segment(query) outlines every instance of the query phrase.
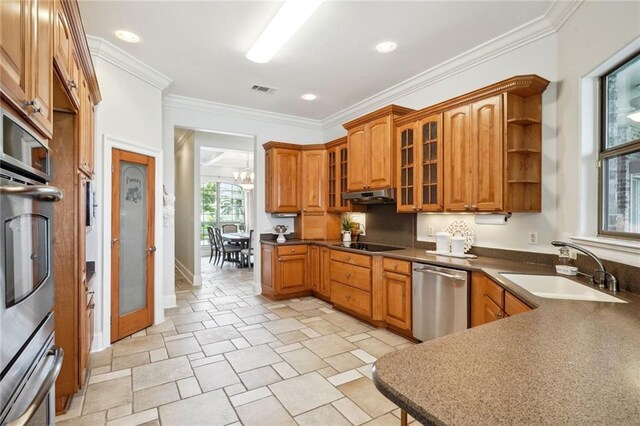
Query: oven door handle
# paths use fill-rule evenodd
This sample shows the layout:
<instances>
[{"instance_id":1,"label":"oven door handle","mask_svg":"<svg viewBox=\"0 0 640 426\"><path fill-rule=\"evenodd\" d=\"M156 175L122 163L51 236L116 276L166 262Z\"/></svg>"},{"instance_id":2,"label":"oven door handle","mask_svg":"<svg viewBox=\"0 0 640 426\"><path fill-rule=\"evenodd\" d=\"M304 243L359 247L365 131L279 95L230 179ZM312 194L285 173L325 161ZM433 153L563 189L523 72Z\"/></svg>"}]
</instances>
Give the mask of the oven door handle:
<instances>
[{"instance_id":1,"label":"oven door handle","mask_svg":"<svg viewBox=\"0 0 640 426\"><path fill-rule=\"evenodd\" d=\"M41 405L51 390L62 367L63 355L63 349L57 346L54 346L48 351L47 356L54 356L53 364L41 386L33 400L24 412L15 420L11 422L8 426L22 426L28 423Z\"/></svg>"},{"instance_id":2,"label":"oven door handle","mask_svg":"<svg viewBox=\"0 0 640 426\"><path fill-rule=\"evenodd\" d=\"M63 192L58 188L54 186L44 185L30 185L26 186L13 186L9 187L7 186L0 187L0 193L11 195L25 196L26 197L34 198L40 201L55 202L62 200L63 196Z\"/></svg>"}]
</instances>

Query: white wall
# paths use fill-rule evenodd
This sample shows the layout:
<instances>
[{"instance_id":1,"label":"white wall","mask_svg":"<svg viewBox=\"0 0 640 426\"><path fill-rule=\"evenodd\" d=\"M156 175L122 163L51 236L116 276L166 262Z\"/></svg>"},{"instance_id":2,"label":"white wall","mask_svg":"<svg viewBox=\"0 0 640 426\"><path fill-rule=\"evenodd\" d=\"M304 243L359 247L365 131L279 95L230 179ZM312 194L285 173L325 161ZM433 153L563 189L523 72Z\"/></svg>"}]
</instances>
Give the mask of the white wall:
<instances>
[{"instance_id":1,"label":"white wall","mask_svg":"<svg viewBox=\"0 0 640 426\"><path fill-rule=\"evenodd\" d=\"M195 210L196 184L195 180L197 167L195 161L195 155L196 147L194 134L192 132L188 137L184 138L175 152L175 164L176 188L175 195L176 199L175 210L175 255L176 267L185 277L188 281L195 285L200 285L199 258L194 252L195 236L193 230L195 223Z\"/></svg>"},{"instance_id":2,"label":"white wall","mask_svg":"<svg viewBox=\"0 0 640 426\"><path fill-rule=\"evenodd\" d=\"M110 345L110 264L104 260L110 261L109 242L111 207L110 191L105 191L105 186L110 187L111 145L156 156L156 193L160 195L162 168L162 90L116 65L104 55L104 49L114 48L99 39L89 37L89 43L100 88L103 99L96 108L95 123L95 176L94 183L98 205L96 223L88 236L88 247L95 252L96 266L95 295L96 301L94 350L99 350ZM164 321L164 314L162 300L162 274L156 274L155 322ZM161 199L156 201L156 244L161 247L163 236ZM162 251L156 253L156 271L163 263Z\"/></svg>"},{"instance_id":3,"label":"white wall","mask_svg":"<svg viewBox=\"0 0 640 426\"><path fill-rule=\"evenodd\" d=\"M264 212L264 151L261 144L271 141L289 142L303 144L321 143L324 139L319 124L311 121L292 117L273 115L238 107L226 107L219 104L189 100L177 97L170 96L165 98L163 124L163 139L167 165L164 169L164 182L170 192L175 194L175 171L173 166L174 158L169 158L170 153L173 153L174 137L174 128L178 127L254 137L255 145L254 169L256 177L255 191L256 219L255 233L270 232L276 224L283 223L293 228L293 219L275 219ZM165 240L165 258L170 259L175 258L173 239L175 235L175 228L165 228L167 236ZM254 280L257 289L259 282L260 261L259 255L255 257ZM173 264L167 261L164 266L164 273L166 277L173 273ZM165 292L174 291L174 283L166 279L165 284Z\"/></svg>"},{"instance_id":4,"label":"white wall","mask_svg":"<svg viewBox=\"0 0 640 426\"><path fill-rule=\"evenodd\" d=\"M597 233L597 171L594 165L597 158L599 139L598 83L597 77L640 48L640 2L584 2L581 6L558 32L558 79L559 85L557 103L558 125L557 129L559 169L558 174L558 237L564 237L568 235L588 237L595 237ZM593 250L602 257L640 266L640 248L630 255L624 254L624 246L603 247L600 243L594 243ZM590 245L586 240L579 243Z\"/></svg>"}]
</instances>

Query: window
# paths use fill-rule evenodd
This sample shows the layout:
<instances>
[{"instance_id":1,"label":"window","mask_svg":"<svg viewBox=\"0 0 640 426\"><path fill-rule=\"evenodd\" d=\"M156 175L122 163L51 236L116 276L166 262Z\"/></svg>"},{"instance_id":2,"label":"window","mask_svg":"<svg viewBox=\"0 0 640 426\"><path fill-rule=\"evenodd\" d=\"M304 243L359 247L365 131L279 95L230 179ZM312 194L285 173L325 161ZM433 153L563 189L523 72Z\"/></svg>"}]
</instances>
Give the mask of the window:
<instances>
[{"instance_id":1,"label":"window","mask_svg":"<svg viewBox=\"0 0 640 426\"><path fill-rule=\"evenodd\" d=\"M601 120L602 138L599 160L600 170L599 213L599 234L640 239L640 52L601 77L601 106L602 116Z\"/></svg>"},{"instance_id":2,"label":"window","mask_svg":"<svg viewBox=\"0 0 640 426\"><path fill-rule=\"evenodd\" d=\"M244 189L238 185L221 182L211 182L201 185L201 220L200 235L201 245L209 246L207 226L216 227L227 224L237 224L239 227L244 226L245 218Z\"/></svg>"}]
</instances>

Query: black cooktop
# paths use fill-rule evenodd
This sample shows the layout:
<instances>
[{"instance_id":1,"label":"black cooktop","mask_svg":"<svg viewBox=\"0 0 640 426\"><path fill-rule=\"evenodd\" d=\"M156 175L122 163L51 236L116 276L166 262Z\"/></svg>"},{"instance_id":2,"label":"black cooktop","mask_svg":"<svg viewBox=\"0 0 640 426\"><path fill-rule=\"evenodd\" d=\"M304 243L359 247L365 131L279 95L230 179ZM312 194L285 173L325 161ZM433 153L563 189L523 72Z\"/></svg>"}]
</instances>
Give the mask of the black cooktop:
<instances>
[{"instance_id":1,"label":"black cooktop","mask_svg":"<svg viewBox=\"0 0 640 426\"><path fill-rule=\"evenodd\" d=\"M403 248L398 247L381 245L365 243L359 243L346 243L334 244L334 246L339 247L348 248L365 251L372 252L377 252L397 250L401 250Z\"/></svg>"}]
</instances>

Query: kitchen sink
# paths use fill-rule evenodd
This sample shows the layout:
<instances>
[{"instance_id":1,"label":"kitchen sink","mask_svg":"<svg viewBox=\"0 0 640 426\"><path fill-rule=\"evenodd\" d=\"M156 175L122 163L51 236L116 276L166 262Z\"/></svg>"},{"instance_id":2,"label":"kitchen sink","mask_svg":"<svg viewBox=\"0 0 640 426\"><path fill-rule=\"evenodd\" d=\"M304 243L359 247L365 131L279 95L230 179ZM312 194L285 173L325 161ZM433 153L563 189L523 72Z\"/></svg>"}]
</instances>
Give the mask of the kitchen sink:
<instances>
[{"instance_id":1,"label":"kitchen sink","mask_svg":"<svg viewBox=\"0 0 640 426\"><path fill-rule=\"evenodd\" d=\"M535 275L521 274L501 273L501 275L533 294L539 297L545 298L578 300L608 302L619 303L628 303L623 300L561 276L545 275Z\"/></svg>"}]
</instances>

